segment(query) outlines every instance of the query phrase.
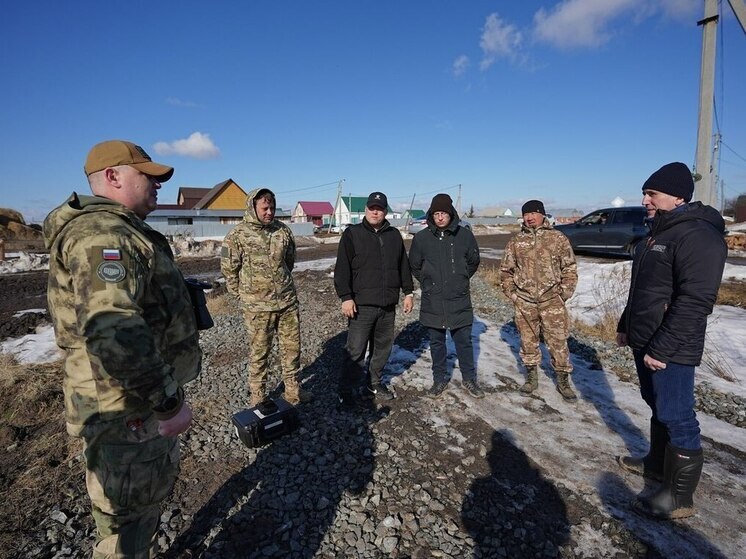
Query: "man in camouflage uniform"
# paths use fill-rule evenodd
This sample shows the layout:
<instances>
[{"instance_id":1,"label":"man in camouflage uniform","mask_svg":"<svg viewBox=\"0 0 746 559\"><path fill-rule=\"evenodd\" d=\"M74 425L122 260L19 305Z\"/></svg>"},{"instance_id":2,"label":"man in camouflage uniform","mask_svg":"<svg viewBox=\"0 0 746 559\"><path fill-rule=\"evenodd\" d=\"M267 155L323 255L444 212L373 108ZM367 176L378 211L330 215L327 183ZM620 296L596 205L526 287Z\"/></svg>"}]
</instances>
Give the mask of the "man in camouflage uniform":
<instances>
[{"instance_id":1,"label":"man in camouflage uniform","mask_svg":"<svg viewBox=\"0 0 746 559\"><path fill-rule=\"evenodd\" d=\"M577 282L577 269L573 250L567 238L552 227L546 218L543 203L538 200L530 200L522 207L523 223L522 230L510 240L506 248L500 271L502 291L513 301L515 308L515 320L521 339L520 355L527 372L527 380L520 390L527 395L538 388L538 367L541 361L539 342L542 335L551 357L552 365L557 375L557 389L566 400L575 400L576 396L569 383L569 376L573 369L566 340L569 334L569 323L565 302L573 295Z\"/></svg>"},{"instance_id":2,"label":"man in camouflage uniform","mask_svg":"<svg viewBox=\"0 0 746 559\"><path fill-rule=\"evenodd\" d=\"M189 428L193 415L184 397L183 385L197 377L201 367L198 333L190 297L166 239L142 221L157 206L157 189L173 175L173 168L153 162L139 146L124 141L107 141L92 147L84 167L94 197L74 194L46 217L43 230L50 257L48 300L58 345L66 352L63 383L67 430L71 435L83 438L86 467L86 483L98 531L93 558L148 558L156 554L156 532L160 515L160 504L172 490L178 472L179 456L178 435Z\"/></svg>"},{"instance_id":3,"label":"man in camouflage uniform","mask_svg":"<svg viewBox=\"0 0 746 559\"><path fill-rule=\"evenodd\" d=\"M221 267L229 293L238 296L243 306L245 322L249 337L249 371L250 405L254 406L265 398L267 391L268 359L271 352L274 338L277 336L284 387L284 398L293 405L311 400L312 395L299 386L300 348L299 304L291 272L295 264L296 250L293 234L287 226L274 218L276 206L275 196L270 189L260 188L249 192L244 220L224 238L221 256Z\"/></svg>"}]
</instances>

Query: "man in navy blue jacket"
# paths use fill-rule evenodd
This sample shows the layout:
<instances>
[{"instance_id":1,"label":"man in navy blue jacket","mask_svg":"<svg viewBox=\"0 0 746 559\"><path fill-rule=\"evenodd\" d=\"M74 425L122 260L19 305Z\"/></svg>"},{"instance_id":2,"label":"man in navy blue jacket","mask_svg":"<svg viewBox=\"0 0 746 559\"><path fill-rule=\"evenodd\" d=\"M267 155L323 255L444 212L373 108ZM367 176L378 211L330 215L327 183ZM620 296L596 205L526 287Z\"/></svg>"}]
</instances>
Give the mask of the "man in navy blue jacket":
<instances>
[{"instance_id":1,"label":"man in navy blue jacket","mask_svg":"<svg viewBox=\"0 0 746 559\"><path fill-rule=\"evenodd\" d=\"M389 401L396 396L388 385L382 383L381 373L389 357L394 338L395 308L399 300L400 290L404 292L403 312L409 314L413 306L413 281L401 233L389 224L385 217L388 205L386 195L380 192L373 192L368 197L363 221L345 229L340 240L334 275L335 289L342 302L341 311L349 320L348 336L346 346L346 361L340 382L340 401L343 407L350 409L356 405L355 395L364 370L367 351L370 346L367 385L362 389L370 396Z\"/></svg>"},{"instance_id":2,"label":"man in navy blue jacket","mask_svg":"<svg viewBox=\"0 0 746 559\"><path fill-rule=\"evenodd\" d=\"M724 221L716 210L699 202L689 203L693 194L694 184L690 170L682 163L675 162L663 166L643 184L643 203L650 212L655 211L648 240L640 243L634 257L629 297L617 329L617 341L620 346L629 345L633 350L642 397L652 410L650 450L644 458L619 457L618 462L625 469L662 482L661 488L651 496L638 499L635 506L640 511L656 518L684 518L694 514L693 495L700 478L703 462L699 425L694 408L694 373L702 358L708 316L715 304L727 253L724 237Z\"/></svg>"}]
</instances>

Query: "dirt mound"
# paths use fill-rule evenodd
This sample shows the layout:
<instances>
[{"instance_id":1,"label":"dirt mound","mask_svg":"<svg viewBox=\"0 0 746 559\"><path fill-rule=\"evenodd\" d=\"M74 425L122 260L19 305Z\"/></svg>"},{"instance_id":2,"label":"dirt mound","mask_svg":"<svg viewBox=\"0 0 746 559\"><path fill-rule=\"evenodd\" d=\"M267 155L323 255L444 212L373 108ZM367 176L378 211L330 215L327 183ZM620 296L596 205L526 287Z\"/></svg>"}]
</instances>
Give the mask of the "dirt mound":
<instances>
[{"instance_id":1,"label":"dirt mound","mask_svg":"<svg viewBox=\"0 0 746 559\"><path fill-rule=\"evenodd\" d=\"M4 239L31 240L42 240L42 232L36 227L27 225L21 213L15 210L7 208L0 208L0 238Z\"/></svg>"}]
</instances>

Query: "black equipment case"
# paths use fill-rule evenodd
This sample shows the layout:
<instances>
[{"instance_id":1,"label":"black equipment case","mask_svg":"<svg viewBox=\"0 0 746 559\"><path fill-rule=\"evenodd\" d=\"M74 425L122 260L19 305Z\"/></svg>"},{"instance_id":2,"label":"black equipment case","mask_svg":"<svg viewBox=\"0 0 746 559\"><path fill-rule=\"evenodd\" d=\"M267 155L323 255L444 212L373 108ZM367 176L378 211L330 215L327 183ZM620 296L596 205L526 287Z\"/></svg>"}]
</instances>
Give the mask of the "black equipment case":
<instances>
[{"instance_id":1,"label":"black equipment case","mask_svg":"<svg viewBox=\"0 0 746 559\"><path fill-rule=\"evenodd\" d=\"M267 444L273 440L293 431L299 425L298 412L294 407L282 398L267 398L256 406L251 408L239 411L232 416L232 421L234 425L236 434L245 445L250 448L260 447Z\"/></svg>"}]
</instances>

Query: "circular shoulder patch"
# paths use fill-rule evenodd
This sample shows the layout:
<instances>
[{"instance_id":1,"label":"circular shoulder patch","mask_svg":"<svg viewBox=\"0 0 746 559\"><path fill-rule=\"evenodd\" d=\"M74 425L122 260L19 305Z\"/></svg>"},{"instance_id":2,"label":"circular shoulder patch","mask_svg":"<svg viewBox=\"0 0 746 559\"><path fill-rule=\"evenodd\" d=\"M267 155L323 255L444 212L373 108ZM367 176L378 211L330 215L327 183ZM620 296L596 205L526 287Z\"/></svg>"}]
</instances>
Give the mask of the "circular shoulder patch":
<instances>
[{"instance_id":1,"label":"circular shoulder patch","mask_svg":"<svg viewBox=\"0 0 746 559\"><path fill-rule=\"evenodd\" d=\"M116 283L122 281L126 276L126 271L124 267L120 262L114 261L107 261L100 264L97 269L97 274L99 278L105 282Z\"/></svg>"}]
</instances>

